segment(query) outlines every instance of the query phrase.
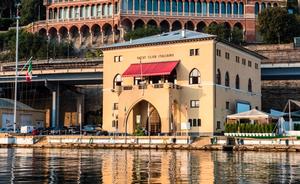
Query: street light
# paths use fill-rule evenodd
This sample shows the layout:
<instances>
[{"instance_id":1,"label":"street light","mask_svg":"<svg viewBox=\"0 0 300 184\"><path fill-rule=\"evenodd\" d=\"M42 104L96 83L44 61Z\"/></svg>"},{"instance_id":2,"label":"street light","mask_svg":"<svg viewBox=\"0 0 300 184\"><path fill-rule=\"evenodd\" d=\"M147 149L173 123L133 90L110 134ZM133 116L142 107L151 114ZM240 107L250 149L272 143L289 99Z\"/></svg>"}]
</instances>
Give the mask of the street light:
<instances>
[{"instance_id":1,"label":"street light","mask_svg":"<svg viewBox=\"0 0 300 184\"><path fill-rule=\"evenodd\" d=\"M126 107L125 105L124 112L125 116L124 116L125 130L125 142L127 145L127 116L126 118L127 114L126 110L127 112Z\"/></svg>"}]
</instances>

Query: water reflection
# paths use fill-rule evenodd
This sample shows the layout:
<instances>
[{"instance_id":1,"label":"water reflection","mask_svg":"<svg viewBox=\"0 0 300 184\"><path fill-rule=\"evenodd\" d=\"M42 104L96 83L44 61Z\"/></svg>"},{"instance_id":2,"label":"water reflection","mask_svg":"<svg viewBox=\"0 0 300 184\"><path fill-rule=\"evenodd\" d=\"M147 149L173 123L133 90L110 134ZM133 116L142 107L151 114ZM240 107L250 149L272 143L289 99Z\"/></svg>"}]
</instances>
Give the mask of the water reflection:
<instances>
[{"instance_id":1,"label":"water reflection","mask_svg":"<svg viewBox=\"0 0 300 184\"><path fill-rule=\"evenodd\" d=\"M63 149L0 149L0 183L107 183L161 183L165 184L170 183L300 183L300 156L296 153L283 153L241 152L237 153L227 152L182 151L127 150L107 150L81 149L77 150Z\"/></svg>"}]
</instances>

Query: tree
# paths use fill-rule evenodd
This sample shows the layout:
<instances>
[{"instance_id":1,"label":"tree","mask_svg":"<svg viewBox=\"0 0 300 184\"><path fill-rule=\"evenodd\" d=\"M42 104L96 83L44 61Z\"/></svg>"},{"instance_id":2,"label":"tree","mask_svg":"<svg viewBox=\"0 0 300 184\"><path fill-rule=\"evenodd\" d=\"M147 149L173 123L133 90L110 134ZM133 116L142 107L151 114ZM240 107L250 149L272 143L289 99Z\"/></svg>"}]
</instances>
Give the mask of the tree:
<instances>
[{"instance_id":1,"label":"tree","mask_svg":"<svg viewBox=\"0 0 300 184\"><path fill-rule=\"evenodd\" d=\"M205 33L216 35L219 39L223 40L236 44L241 44L243 40L243 31L235 26L232 30L225 25L224 23L219 23L221 24L211 24L207 27L204 30Z\"/></svg>"},{"instance_id":2,"label":"tree","mask_svg":"<svg viewBox=\"0 0 300 184\"><path fill-rule=\"evenodd\" d=\"M35 21L46 18L45 17L45 8L43 5L43 0L23 0L21 5L20 14L20 24L22 25L26 25Z\"/></svg>"},{"instance_id":3,"label":"tree","mask_svg":"<svg viewBox=\"0 0 300 184\"><path fill-rule=\"evenodd\" d=\"M263 11L259 14L258 18L259 26L259 31L263 38L264 42L269 43L287 43L292 41L295 36L299 35L299 28L300 24L297 20L296 15L292 14L288 14L288 12L285 8L275 7L273 8L268 8Z\"/></svg>"},{"instance_id":4,"label":"tree","mask_svg":"<svg viewBox=\"0 0 300 184\"><path fill-rule=\"evenodd\" d=\"M136 30L132 31L129 32L125 34L124 39L128 41L128 40L132 39L136 39L149 36L155 35L160 33L160 29L154 26L146 26L148 27L137 28Z\"/></svg>"},{"instance_id":5,"label":"tree","mask_svg":"<svg viewBox=\"0 0 300 184\"><path fill-rule=\"evenodd\" d=\"M220 24L211 24L207 27L204 29L204 33L205 32L209 34L218 35L216 36L220 39L229 41L230 39L230 33L231 33L230 29L225 26L226 25L222 23Z\"/></svg>"}]
</instances>

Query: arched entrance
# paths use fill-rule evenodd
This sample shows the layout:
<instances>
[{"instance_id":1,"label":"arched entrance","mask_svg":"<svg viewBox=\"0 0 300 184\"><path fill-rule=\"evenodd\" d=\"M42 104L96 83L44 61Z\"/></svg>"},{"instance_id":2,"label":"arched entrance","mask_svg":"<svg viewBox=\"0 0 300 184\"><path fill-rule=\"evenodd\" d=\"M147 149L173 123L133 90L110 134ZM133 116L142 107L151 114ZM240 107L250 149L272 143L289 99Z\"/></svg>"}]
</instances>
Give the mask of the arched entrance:
<instances>
[{"instance_id":1,"label":"arched entrance","mask_svg":"<svg viewBox=\"0 0 300 184\"><path fill-rule=\"evenodd\" d=\"M148 135L149 130L151 135L159 135L161 132L161 119L159 113L155 107L152 104L145 100L141 100L141 101L134 105L129 114L127 118L127 124L132 123L133 132L135 132L138 130L142 130L144 131L144 135Z\"/></svg>"}]
</instances>

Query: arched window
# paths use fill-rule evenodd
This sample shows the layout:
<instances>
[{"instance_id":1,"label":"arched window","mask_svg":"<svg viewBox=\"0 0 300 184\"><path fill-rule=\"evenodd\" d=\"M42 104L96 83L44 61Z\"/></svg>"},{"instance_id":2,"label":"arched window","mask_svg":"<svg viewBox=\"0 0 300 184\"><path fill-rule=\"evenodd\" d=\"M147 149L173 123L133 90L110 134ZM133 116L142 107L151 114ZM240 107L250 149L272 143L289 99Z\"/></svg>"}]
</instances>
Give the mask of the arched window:
<instances>
[{"instance_id":1,"label":"arched window","mask_svg":"<svg viewBox=\"0 0 300 184\"><path fill-rule=\"evenodd\" d=\"M220 69L217 70L216 79L216 84L222 85L221 84L221 74Z\"/></svg>"},{"instance_id":2,"label":"arched window","mask_svg":"<svg viewBox=\"0 0 300 184\"><path fill-rule=\"evenodd\" d=\"M259 11L259 3L257 1L255 4L255 15L258 15Z\"/></svg>"},{"instance_id":3,"label":"arched window","mask_svg":"<svg viewBox=\"0 0 300 184\"><path fill-rule=\"evenodd\" d=\"M236 75L235 85L236 89L240 89L240 82L239 75Z\"/></svg>"},{"instance_id":4,"label":"arched window","mask_svg":"<svg viewBox=\"0 0 300 184\"><path fill-rule=\"evenodd\" d=\"M122 78L120 74L117 74L114 78L113 84L113 88L115 88L117 86L121 86L122 84Z\"/></svg>"},{"instance_id":5,"label":"arched window","mask_svg":"<svg viewBox=\"0 0 300 184\"><path fill-rule=\"evenodd\" d=\"M233 13L234 15L238 15L238 6L237 2L234 2L233 7Z\"/></svg>"},{"instance_id":6,"label":"arched window","mask_svg":"<svg viewBox=\"0 0 300 184\"><path fill-rule=\"evenodd\" d=\"M244 13L244 5L241 1L239 4L239 15L243 15Z\"/></svg>"},{"instance_id":7,"label":"arched window","mask_svg":"<svg viewBox=\"0 0 300 184\"><path fill-rule=\"evenodd\" d=\"M224 15L226 14L226 5L224 1L221 3L221 14Z\"/></svg>"},{"instance_id":8,"label":"arched window","mask_svg":"<svg viewBox=\"0 0 300 184\"><path fill-rule=\"evenodd\" d=\"M215 8L214 6L215 10L215 14L219 14L219 2L216 1L215 4Z\"/></svg>"},{"instance_id":9,"label":"arched window","mask_svg":"<svg viewBox=\"0 0 300 184\"><path fill-rule=\"evenodd\" d=\"M211 0L209 3L209 13L210 15L214 14L214 4Z\"/></svg>"},{"instance_id":10,"label":"arched window","mask_svg":"<svg viewBox=\"0 0 300 184\"><path fill-rule=\"evenodd\" d=\"M165 12L165 1L164 0L160 0L160 12Z\"/></svg>"},{"instance_id":11,"label":"arched window","mask_svg":"<svg viewBox=\"0 0 300 184\"><path fill-rule=\"evenodd\" d=\"M178 3L178 12L181 13L183 12L183 4L182 0L179 0Z\"/></svg>"},{"instance_id":12,"label":"arched window","mask_svg":"<svg viewBox=\"0 0 300 184\"><path fill-rule=\"evenodd\" d=\"M230 2L228 2L227 5L227 15L231 15L232 13L232 6Z\"/></svg>"},{"instance_id":13,"label":"arched window","mask_svg":"<svg viewBox=\"0 0 300 184\"><path fill-rule=\"evenodd\" d=\"M140 8L140 0L134 0L134 8L136 12L138 12Z\"/></svg>"},{"instance_id":14,"label":"arched window","mask_svg":"<svg viewBox=\"0 0 300 184\"><path fill-rule=\"evenodd\" d=\"M207 2L205 1L203 1L203 8L202 6L203 10L204 11L202 11L204 16L207 15Z\"/></svg>"},{"instance_id":15,"label":"arched window","mask_svg":"<svg viewBox=\"0 0 300 184\"><path fill-rule=\"evenodd\" d=\"M147 3L147 10L150 14L152 11L152 4L153 4L152 0L148 0Z\"/></svg>"},{"instance_id":16,"label":"arched window","mask_svg":"<svg viewBox=\"0 0 300 184\"><path fill-rule=\"evenodd\" d=\"M190 13L194 14L195 12L195 3L196 2L192 1L190 3Z\"/></svg>"},{"instance_id":17,"label":"arched window","mask_svg":"<svg viewBox=\"0 0 300 184\"><path fill-rule=\"evenodd\" d=\"M225 86L229 87L230 85L230 81L229 74L230 73L226 72L225 77Z\"/></svg>"},{"instance_id":18,"label":"arched window","mask_svg":"<svg viewBox=\"0 0 300 184\"><path fill-rule=\"evenodd\" d=\"M261 5L261 10L262 12L265 8L266 10L266 4L263 2Z\"/></svg>"},{"instance_id":19,"label":"arched window","mask_svg":"<svg viewBox=\"0 0 300 184\"><path fill-rule=\"evenodd\" d=\"M166 0L166 12L170 12L171 6L170 0Z\"/></svg>"},{"instance_id":20,"label":"arched window","mask_svg":"<svg viewBox=\"0 0 300 184\"><path fill-rule=\"evenodd\" d=\"M184 10L185 14L188 14L189 12L189 7L190 7L189 5L189 1L185 1L184 6Z\"/></svg>"},{"instance_id":21,"label":"arched window","mask_svg":"<svg viewBox=\"0 0 300 184\"><path fill-rule=\"evenodd\" d=\"M252 92L252 82L250 78L249 77L248 84L248 92Z\"/></svg>"},{"instance_id":22,"label":"arched window","mask_svg":"<svg viewBox=\"0 0 300 184\"><path fill-rule=\"evenodd\" d=\"M176 0L172 0L172 10L173 14L176 14L177 12L177 1Z\"/></svg>"},{"instance_id":23,"label":"arched window","mask_svg":"<svg viewBox=\"0 0 300 184\"><path fill-rule=\"evenodd\" d=\"M201 1L197 1L196 3L197 9L197 14L201 14L202 12L202 8Z\"/></svg>"},{"instance_id":24,"label":"arched window","mask_svg":"<svg viewBox=\"0 0 300 184\"><path fill-rule=\"evenodd\" d=\"M190 72L189 79L189 84L200 84L200 74L199 70L195 69L194 69Z\"/></svg>"}]
</instances>

